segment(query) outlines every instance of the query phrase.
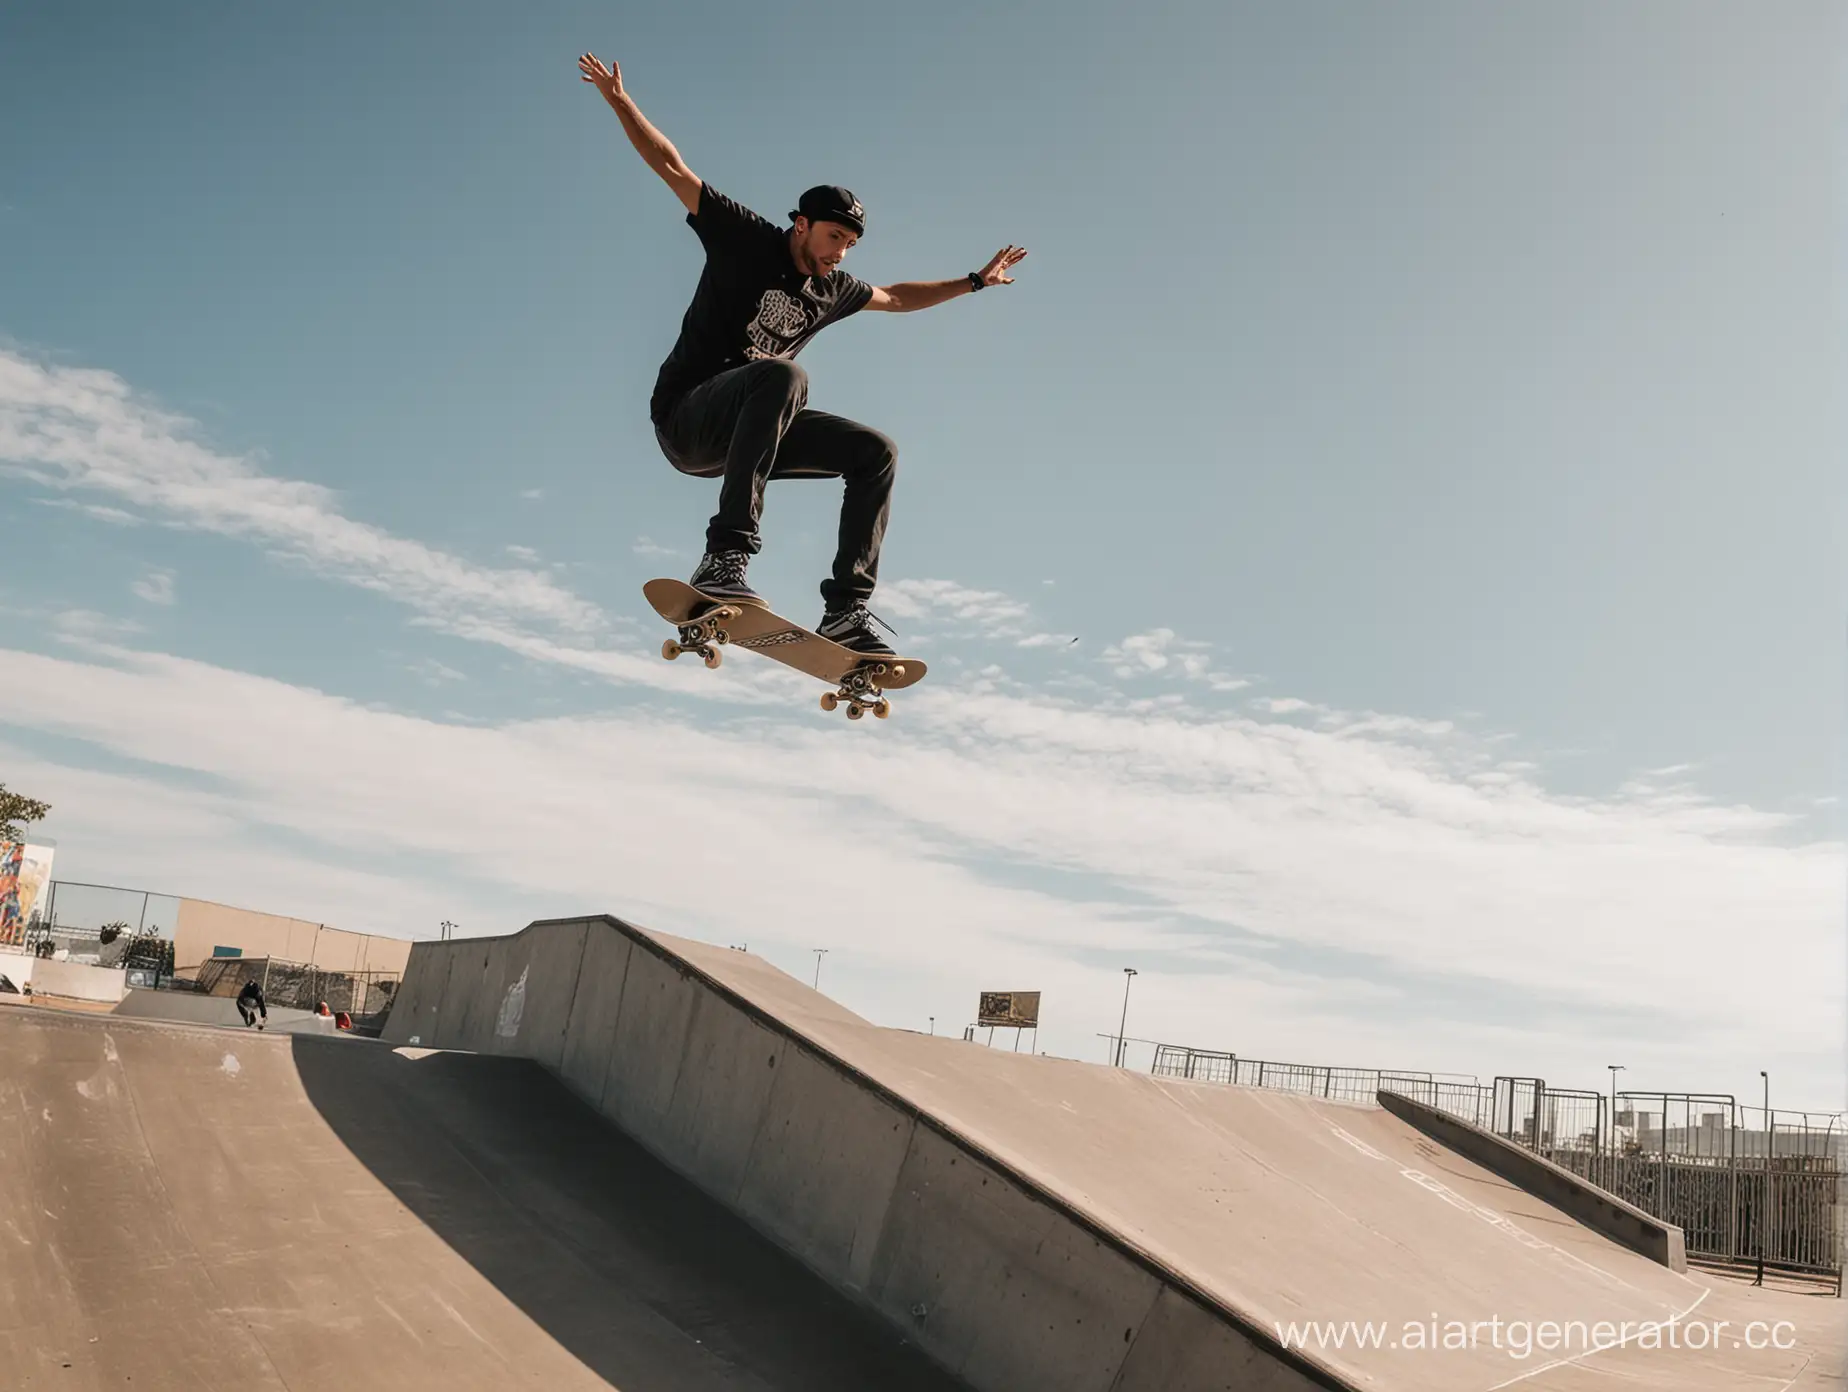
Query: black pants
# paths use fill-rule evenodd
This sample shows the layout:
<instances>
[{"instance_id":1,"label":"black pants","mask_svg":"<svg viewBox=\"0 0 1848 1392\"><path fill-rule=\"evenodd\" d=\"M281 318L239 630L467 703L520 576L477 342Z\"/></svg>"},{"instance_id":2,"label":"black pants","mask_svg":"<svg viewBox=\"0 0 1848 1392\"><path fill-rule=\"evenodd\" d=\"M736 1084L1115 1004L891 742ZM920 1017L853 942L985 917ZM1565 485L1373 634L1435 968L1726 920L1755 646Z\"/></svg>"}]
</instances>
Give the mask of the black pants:
<instances>
[{"instance_id":1,"label":"black pants","mask_svg":"<svg viewBox=\"0 0 1848 1392\"><path fill-rule=\"evenodd\" d=\"M770 359L753 362L710 378L682 397L656 425L657 440L669 461L684 474L722 478L718 510L708 523L706 550L742 550L755 556L761 549L760 526L766 482L774 478L842 478L844 482L837 551L831 576L821 584L822 597L830 610L870 596L874 591L896 469L896 446L888 436L854 421L806 408L807 371L791 360Z\"/></svg>"},{"instance_id":2,"label":"black pants","mask_svg":"<svg viewBox=\"0 0 1848 1392\"><path fill-rule=\"evenodd\" d=\"M248 1027L254 1023L258 1017L257 1010L244 1004L242 1001L237 1001L237 1007L243 1018L245 1026ZM266 1021L266 1011L263 1017Z\"/></svg>"}]
</instances>

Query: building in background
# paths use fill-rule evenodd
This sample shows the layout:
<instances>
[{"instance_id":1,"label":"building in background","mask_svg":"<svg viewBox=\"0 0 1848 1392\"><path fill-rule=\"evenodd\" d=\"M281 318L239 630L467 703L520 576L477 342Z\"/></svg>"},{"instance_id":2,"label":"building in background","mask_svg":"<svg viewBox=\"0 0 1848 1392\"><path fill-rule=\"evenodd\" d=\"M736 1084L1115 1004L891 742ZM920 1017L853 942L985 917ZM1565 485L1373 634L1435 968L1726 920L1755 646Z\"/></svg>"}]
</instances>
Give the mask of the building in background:
<instances>
[{"instance_id":1,"label":"building in background","mask_svg":"<svg viewBox=\"0 0 1848 1392\"><path fill-rule=\"evenodd\" d=\"M189 978L215 956L273 959L332 972L360 975L383 974L401 978L412 944L406 939L343 930L312 922L181 897L173 930L173 974Z\"/></svg>"}]
</instances>

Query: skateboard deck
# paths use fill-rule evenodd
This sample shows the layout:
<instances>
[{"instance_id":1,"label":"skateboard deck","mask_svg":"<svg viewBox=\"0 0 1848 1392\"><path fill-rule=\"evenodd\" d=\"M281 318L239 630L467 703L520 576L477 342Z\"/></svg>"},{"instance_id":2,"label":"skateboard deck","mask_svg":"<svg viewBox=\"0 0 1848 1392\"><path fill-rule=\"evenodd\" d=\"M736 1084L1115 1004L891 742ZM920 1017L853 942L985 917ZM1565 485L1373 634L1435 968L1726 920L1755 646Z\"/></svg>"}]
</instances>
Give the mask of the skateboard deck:
<instances>
[{"instance_id":1,"label":"skateboard deck","mask_svg":"<svg viewBox=\"0 0 1848 1392\"><path fill-rule=\"evenodd\" d=\"M724 647L745 648L837 687L821 695L821 708L831 711L845 703L849 719L860 719L868 708L880 719L889 716L890 704L883 692L909 687L923 678L927 665L915 658L871 656L843 647L775 614L768 608L711 598L682 581L662 578L646 582L643 593L658 614L678 629L678 638L663 641L662 658L672 661L688 651L699 655L710 669L720 666Z\"/></svg>"}]
</instances>

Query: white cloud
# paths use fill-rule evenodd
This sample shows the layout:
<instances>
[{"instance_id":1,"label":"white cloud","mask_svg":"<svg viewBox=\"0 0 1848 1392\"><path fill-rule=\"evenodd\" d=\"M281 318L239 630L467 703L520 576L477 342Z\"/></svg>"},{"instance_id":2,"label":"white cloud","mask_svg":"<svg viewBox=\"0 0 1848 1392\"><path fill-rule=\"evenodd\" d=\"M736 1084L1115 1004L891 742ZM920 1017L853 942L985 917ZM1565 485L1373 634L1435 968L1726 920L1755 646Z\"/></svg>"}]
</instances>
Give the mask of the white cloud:
<instances>
[{"instance_id":1,"label":"white cloud","mask_svg":"<svg viewBox=\"0 0 1848 1392\"><path fill-rule=\"evenodd\" d=\"M901 579L883 583L873 605L927 633L1008 641L1021 648L1044 648L1070 645L1073 635L1041 632L1031 628L1032 606L999 591L972 588L948 579Z\"/></svg>"},{"instance_id":2,"label":"white cloud","mask_svg":"<svg viewBox=\"0 0 1848 1392\"><path fill-rule=\"evenodd\" d=\"M423 659L408 665L407 669L427 684L433 686L439 686L466 681L466 674L435 659Z\"/></svg>"},{"instance_id":3,"label":"white cloud","mask_svg":"<svg viewBox=\"0 0 1848 1392\"><path fill-rule=\"evenodd\" d=\"M1127 679L1159 673L1205 683L1210 690L1231 693L1250 686L1249 679L1228 676L1213 670L1209 644L1198 640L1183 639L1171 628L1162 627L1127 637L1105 649L1101 658L1116 676Z\"/></svg>"},{"instance_id":4,"label":"white cloud","mask_svg":"<svg viewBox=\"0 0 1848 1392\"><path fill-rule=\"evenodd\" d=\"M540 557L536 550L528 546L513 544L508 544L503 548L506 554L516 560L529 565L538 563Z\"/></svg>"},{"instance_id":5,"label":"white cloud","mask_svg":"<svg viewBox=\"0 0 1848 1392\"><path fill-rule=\"evenodd\" d=\"M1093 1027L1114 1019L1098 983L1120 959L1141 962L1145 1034L1278 1056L1495 1070L1596 1068L1592 1056L1613 1046L1675 1078L1710 1075L1747 1049L1804 1056L1814 1091L1839 1088L1829 1047L1841 1018L1838 847L1778 845L1781 820L1754 811L1650 798L1556 799L1516 772L1488 786L1471 780L1479 752L1152 706L1132 714L1059 706L1029 692L914 688L890 721L850 724L777 694L722 722L695 720L681 703L590 718L448 725L169 656L112 650L103 666L0 650L13 725L83 741L147 765L194 771L211 793L136 784L135 805L180 798L196 820L317 840L327 880L345 882L349 863L453 863L488 886L468 889L434 871L422 895L504 903L503 931L544 912L614 911L671 931L794 952L830 945L829 974L896 1012L925 1013L924 987L969 995L995 980L1044 982L1060 1006L1046 1046L1085 1056ZM683 852L687 827L754 847L748 896L690 893ZM226 873L176 831L107 841L113 856L146 857L163 884ZM47 764L34 775L62 814L65 843L93 836L64 786L81 771ZM813 908L824 884L829 897L883 905L845 937ZM326 918L333 910L250 884L245 902ZM294 873L292 893L345 897L350 891ZM1753 952L1731 951L1743 923L1752 925ZM713 688L719 675L699 669L688 686ZM641 667L672 680L680 664ZM1552 1011L1577 1012L1564 1031Z\"/></svg>"},{"instance_id":6,"label":"white cloud","mask_svg":"<svg viewBox=\"0 0 1848 1392\"><path fill-rule=\"evenodd\" d=\"M946 579L900 579L886 584L879 590L879 602L896 617L912 620L952 621L977 632L1005 635L1014 632L1031 614L1027 605L1000 592L970 588Z\"/></svg>"},{"instance_id":7,"label":"white cloud","mask_svg":"<svg viewBox=\"0 0 1848 1392\"><path fill-rule=\"evenodd\" d=\"M68 609L54 615L53 626L54 632L60 641L71 646L87 647L119 641L145 633L145 626L135 621L83 609Z\"/></svg>"},{"instance_id":8,"label":"white cloud","mask_svg":"<svg viewBox=\"0 0 1848 1392\"><path fill-rule=\"evenodd\" d=\"M80 503L66 498L43 498L33 500L41 506L78 512L95 520L125 527L134 527L142 525L142 519L121 509L94 503Z\"/></svg>"},{"instance_id":9,"label":"white cloud","mask_svg":"<svg viewBox=\"0 0 1848 1392\"><path fill-rule=\"evenodd\" d=\"M679 551L655 542L646 535L637 538L632 547L633 554L639 557L656 557L669 558L681 555Z\"/></svg>"},{"instance_id":10,"label":"white cloud","mask_svg":"<svg viewBox=\"0 0 1848 1392\"><path fill-rule=\"evenodd\" d=\"M170 606L176 602L172 571L153 570L131 584L131 592L143 601L160 606Z\"/></svg>"},{"instance_id":11,"label":"white cloud","mask_svg":"<svg viewBox=\"0 0 1848 1392\"><path fill-rule=\"evenodd\" d=\"M497 615L587 633L600 628L597 609L535 571L486 568L342 516L332 493L317 484L265 475L248 460L222 454L196 439L196 424L139 398L119 376L100 370L44 365L0 348L0 476L11 475L66 495L105 495L113 506L130 508L174 526L252 540L327 577L386 593L435 620Z\"/></svg>"}]
</instances>

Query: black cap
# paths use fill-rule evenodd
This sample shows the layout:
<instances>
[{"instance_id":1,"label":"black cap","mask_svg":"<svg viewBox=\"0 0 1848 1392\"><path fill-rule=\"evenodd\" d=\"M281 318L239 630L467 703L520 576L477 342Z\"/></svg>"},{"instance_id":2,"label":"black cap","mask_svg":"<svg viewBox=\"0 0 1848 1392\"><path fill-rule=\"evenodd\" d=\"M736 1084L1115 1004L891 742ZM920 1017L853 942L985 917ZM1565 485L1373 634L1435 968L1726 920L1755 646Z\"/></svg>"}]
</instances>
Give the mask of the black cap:
<instances>
[{"instance_id":1,"label":"black cap","mask_svg":"<svg viewBox=\"0 0 1848 1392\"><path fill-rule=\"evenodd\" d=\"M790 213L791 220L801 215L812 221L833 221L849 227L857 236L864 235L865 226L863 206L849 190L838 186L822 185L810 188L801 195L797 209Z\"/></svg>"}]
</instances>

